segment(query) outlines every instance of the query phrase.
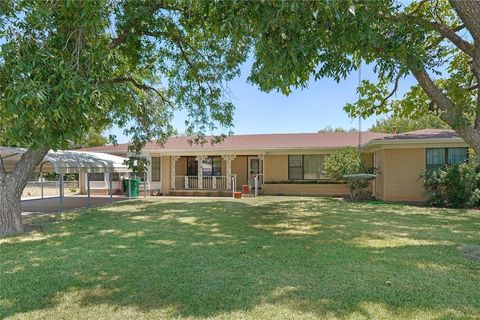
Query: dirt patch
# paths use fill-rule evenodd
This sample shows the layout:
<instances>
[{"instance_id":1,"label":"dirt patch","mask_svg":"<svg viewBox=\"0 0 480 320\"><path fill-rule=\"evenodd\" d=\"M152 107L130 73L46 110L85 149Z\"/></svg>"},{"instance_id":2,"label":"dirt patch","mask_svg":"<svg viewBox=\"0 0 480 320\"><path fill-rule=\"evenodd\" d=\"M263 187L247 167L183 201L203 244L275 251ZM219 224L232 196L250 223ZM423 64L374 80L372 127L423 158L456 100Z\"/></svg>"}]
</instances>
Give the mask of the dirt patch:
<instances>
[{"instance_id":1,"label":"dirt patch","mask_svg":"<svg viewBox=\"0 0 480 320\"><path fill-rule=\"evenodd\" d=\"M478 261L480 261L480 246L478 245L461 245L458 249L466 256L471 259Z\"/></svg>"}]
</instances>

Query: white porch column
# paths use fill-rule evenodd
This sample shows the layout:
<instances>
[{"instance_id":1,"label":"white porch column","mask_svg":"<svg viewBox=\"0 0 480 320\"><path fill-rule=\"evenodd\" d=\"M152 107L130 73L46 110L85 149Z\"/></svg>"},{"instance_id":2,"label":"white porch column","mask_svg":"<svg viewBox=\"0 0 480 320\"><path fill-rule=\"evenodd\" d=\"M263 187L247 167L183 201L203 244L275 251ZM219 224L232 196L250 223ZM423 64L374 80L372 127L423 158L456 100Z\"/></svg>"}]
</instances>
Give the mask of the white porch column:
<instances>
[{"instance_id":1,"label":"white porch column","mask_svg":"<svg viewBox=\"0 0 480 320\"><path fill-rule=\"evenodd\" d=\"M232 189L231 179L232 176L231 163L236 157L236 155L223 155L222 157L226 162L226 167L227 185L227 189L230 190Z\"/></svg>"},{"instance_id":2,"label":"white porch column","mask_svg":"<svg viewBox=\"0 0 480 320\"><path fill-rule=\"evenodd\" d=\"M261 179L261 183L262 185L265 180L265 156L263 155L259 155L259 161L262 162L258 164L261 165L261 176L258 178ZM260 171L260 168L259 169Z\"/></svg>"},{"instance_id":3,"label":"white porch column","mask_svg":"<svg viewBox=\"0 0 480 320\"><path fill-rule=\"evenodd\" d=\"M171 173L171 189L174 190L175 190L175 184L176 176L175 178L176 172L176 161L179 160L180 156L171 156L171 167L170 165Z\"/></svg>"},{"instance_id":4,"label":"white porch column","mask_svg":"<svg viewBox=\"0 0 480 320\"><path fill-rule=\"evenodd\" d=\"M197 170L198 178L198 189L203 189L203 170L202 165L203 161L208 157L205 155L198 155L197 157L196 155L196 160L198 163L198 172Z\"/></svg>"}]
</instances>

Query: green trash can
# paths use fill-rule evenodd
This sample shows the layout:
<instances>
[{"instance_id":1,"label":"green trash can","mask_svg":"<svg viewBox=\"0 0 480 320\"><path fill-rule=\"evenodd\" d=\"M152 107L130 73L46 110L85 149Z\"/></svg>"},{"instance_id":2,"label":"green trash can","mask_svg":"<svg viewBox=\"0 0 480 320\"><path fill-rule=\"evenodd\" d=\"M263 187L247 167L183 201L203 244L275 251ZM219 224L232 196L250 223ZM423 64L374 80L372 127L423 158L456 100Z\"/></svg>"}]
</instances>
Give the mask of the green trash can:
<instances>
[{"instance_id":1,"label":"green trash can","mask_svg":"<svg viewBox=\"0 0 480 320\"><path fill-rule=\"evenodd\" d=\"M141 182L141 180L140 178L132 179L128 179L128 178L123 180L124 188L125 191L127 196L129 195L129 189L131 186L131 197L135 197L134 198L138 197L139 193L139 186Z\"/></svg>"}]
</instances>

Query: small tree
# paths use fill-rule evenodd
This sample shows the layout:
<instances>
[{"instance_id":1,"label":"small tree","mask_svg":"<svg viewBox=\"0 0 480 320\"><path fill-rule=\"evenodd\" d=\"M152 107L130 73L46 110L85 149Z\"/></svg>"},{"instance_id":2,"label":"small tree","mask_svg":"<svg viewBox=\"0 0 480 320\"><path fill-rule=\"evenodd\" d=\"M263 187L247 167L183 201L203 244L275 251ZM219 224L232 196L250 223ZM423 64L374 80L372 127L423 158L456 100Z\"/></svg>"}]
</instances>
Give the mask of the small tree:
<instances>
[{"instance_id":1,"label":"small tree","mask_svg":"<svg viewBox=\"0 0 480 320\"><path fill-rule=\"evenodd\" d=\"M339 181L345 181L349 189L352 200L356 200L364 189L368 186L368 181L364 179L345 179L345 176L355 174L366 173L367 169L365 167L361 153L359 149L352 147L346 147L338 150L328 157L325 163L324 168L326 174L333 179Z\"/></svg>"}]
</instances>

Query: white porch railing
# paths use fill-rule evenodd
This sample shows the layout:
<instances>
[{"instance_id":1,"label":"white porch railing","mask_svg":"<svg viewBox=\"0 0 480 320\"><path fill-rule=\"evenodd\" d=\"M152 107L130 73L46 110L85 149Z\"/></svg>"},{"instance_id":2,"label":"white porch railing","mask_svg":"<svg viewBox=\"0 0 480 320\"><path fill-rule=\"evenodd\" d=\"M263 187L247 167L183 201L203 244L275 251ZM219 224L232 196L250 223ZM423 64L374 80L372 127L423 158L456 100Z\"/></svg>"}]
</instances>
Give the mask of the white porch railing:
<instances>
[{"instance_id":1,"label":"white porch railing","mask_svg":"<svg viewBox=\"0 0 480 320\"><path fill-rule=\"evenodd\" d=\"M227 183L228 176L201 176L203 177L197 176L175 176L175 190L200 190L199 185L199 179L202 179L202 186L201 190L228 190Z\"/></svg>"}]
</instances>

